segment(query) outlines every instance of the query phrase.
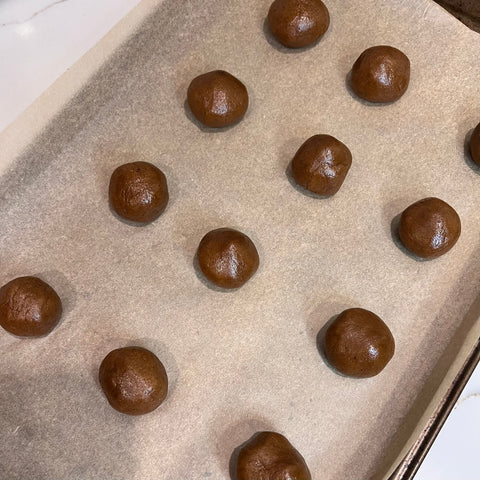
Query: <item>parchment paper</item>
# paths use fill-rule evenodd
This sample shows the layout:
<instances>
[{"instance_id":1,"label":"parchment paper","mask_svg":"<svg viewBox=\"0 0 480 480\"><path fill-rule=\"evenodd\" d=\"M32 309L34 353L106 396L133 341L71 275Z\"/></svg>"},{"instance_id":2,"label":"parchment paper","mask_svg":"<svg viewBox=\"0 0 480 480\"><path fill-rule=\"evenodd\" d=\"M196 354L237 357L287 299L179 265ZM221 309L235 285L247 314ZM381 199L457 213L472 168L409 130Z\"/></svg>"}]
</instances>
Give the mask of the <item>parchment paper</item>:
<instances>
[{"instance_id":1,"label":"parchment paper","mask_svg":"<svg viewBox=\"0 0 480 480\"><path fill-rule=\"evenodd\" d=\"M478 36L430 1L328 1L332 22L326 36L313 48L292 52L277 45L263 25L270 0L179 2L164 0L128 41L124 42L47 127L9 167L0 180L2 230L0 234L0 284L20 275L37 275L49 282L61 296L65 308L61 324L46 338L25 340L0 332L0 476L5 479L228 479L231 451L258 430L271 429L284 433L304 456L315 478L326 480L380 478L410 432L404 430L412 408L432 378L442 377L436 367L456 354L446 348L460 331L480 286L478 171L465 156L465 136L479 122ZM317 350L317 334L332 316L353 305L373 310L390 326L396 340L396 355L381 375L357 381L334 374ZM171 386L167 401L151 415L131 418L116 412L107 403L97 381L98 366L110 349L139 344L154 351L166 366ZM462 220L462 235L451 253L433 261L420 262L405 253L392 236L392 221L408 204L427 196L438 196L454 206ZM138 158L155 163L167 174L171 200L165 213L152 224L141 228L121 222L108 208L107 191L110 174L118 164ZM223 226L238 228L253 238L262 261L256 276L240 290L226 293L211 289L197 274L192 263L198 242L208 230ZM353 164L342 189L331 199L310 198L292 187L285 174L286 166L304 140L315 133L330 133L352 150ZM344 78L362 50L376 44L390 44L406 52L412 63L411 85L401 101L385 106L370 106L351 95ZM212 132L198 126L184 107L187 85L195 75L217 68L228 70L247 85L251 104L244 120L233 128Z\"/></svg>"}]
</instances>

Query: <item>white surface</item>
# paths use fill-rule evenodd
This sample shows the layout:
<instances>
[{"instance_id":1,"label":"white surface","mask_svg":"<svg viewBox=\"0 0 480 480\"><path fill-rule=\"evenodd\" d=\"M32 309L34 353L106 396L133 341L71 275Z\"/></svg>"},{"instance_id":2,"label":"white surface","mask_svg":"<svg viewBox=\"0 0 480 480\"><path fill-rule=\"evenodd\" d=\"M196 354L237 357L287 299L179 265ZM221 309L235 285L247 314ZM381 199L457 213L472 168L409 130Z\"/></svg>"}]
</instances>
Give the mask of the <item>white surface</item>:
<instances>
[{"instance_id":1,"label":"white surface","mask_svg":"<svg viewBox=\"0 0 480 480\"><path fill-rule=\"evenodd\" d=\"M463 392L457 404L447 420L427 456L416 475L415 480L480 480L480 461L479 457L480 449L480 365L475 371Z\"/></svg>"},{"instance_id":2,"label":"white surface","mask_svg":"<svg viewBox=\"0 0 480 480\"><path fill-rule=\"evenodd\" d=\"M8 125L65 71L109 31L108 30L140 1L134 0L0 0L0 64L2 71L0 78L0 132ZM480 442L480 368L477 369L419 471L415 480L480 480L480 467L478 453Z\"/></svg>"},{"instance_id":3,"label":"white surface","mask_svg":"<svg viewBox=\"0 0 480 480\"><path fill-rule=\"evenodd\" d=\"M131 9L140 2L138 0L0 0L0 68L2 73L0 77L0 131L6 127L64 72L96 43Z\"/></svg>"}]
</instances>

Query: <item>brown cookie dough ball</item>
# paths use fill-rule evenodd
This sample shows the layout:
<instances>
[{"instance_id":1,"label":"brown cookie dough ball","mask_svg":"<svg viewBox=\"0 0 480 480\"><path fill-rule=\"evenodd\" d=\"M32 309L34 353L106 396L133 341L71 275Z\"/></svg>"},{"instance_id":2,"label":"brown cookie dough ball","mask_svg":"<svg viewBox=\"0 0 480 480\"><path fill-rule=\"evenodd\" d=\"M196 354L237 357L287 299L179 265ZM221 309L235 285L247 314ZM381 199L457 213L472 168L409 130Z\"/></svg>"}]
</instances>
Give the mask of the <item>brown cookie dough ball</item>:
<instances>
[{"instance_id":1,"label":"brown cookie dough ball","mask_svg":"<svg viewBox=\"0 0 480 480\"><path fill-rule=\"evenodd\" d=\"M169 197L166 178L162 171L155 166L147 162L139 161L122 165L115 169L111 177L109 187L109 199L111 207L120 217L134 222L143 223L151 222L160 216L165 209L167 205Z\"/></svg>"},{"instance_id":2,"label":"brown cookie dough ball","mask_svg":"<svg viewBox=\"0 0 480 480\"><path fill-rule=\"evenodd\" d=\"M471 156L475 163L480 166L480 122L476 127L472 133L470 140L470 150Z\"/></svg>"},{"instance_id":3,"label":"brown cookie dough ball","mask_svg":"<svg viewBox=\"0 0 480 480\"><path fill-rule=\"evenodd\" d=\"M395 345L394 339L387 325L375 314L367 310L359 308L353 308L343 311L328 328L325 337L325 355L330 364L339 372L349 377L363 378L375 376L382 371L394 355Z\"/></svg>"},{"instance_id":4,"label":"brown cookie dough ball","mask_svg":"<svg viewBox=\"0 0 480 480\"><path fill-rule=\"evenodd\" d=\"M268 14L268 23L273 34L280 43L289 48L298 48L307 46L315 42L324 35L328 28L330 23L330 19L328 10L324 3L320 0L275 0L271 5Z\"/></svg>"},{"instance_id":5,"label":"brown cookie dough ball","mask_svg":"<svg viewBox=\"0 0 480 480\"><path fill-rule=\"evenodd\" d=\"M99 381L108 401L113 408L122 413L132 415L140 415L152 412L163 402L167 395L168 389L168 379L164 366L154 354L147 349L132 346L113 350L102 361L99 371Z\"/></svg>"},{"instance_id":6,"label":"brown cookie dough ball","mask_svg":"<svg viewBox=\"0 0 480 480\"><path fill-rule=\"evenodd\" d=\"M417 256L427 259L438 257L449 251L456 244L461 232L461 222L457 213L450 205L438 198L430 197L416 202L411 205L402 213L399 226L399 235L401 240L406 248Z\"/></svg>"},{"instance_id":7,"label":"brown cookie dough ball","mask_svg":"<svg viewBox=\"0 0 480 480\"><path fill-rule=\"evenodd\" d=\"M296 183L302 187L314 193L321 195L334 195L340 188L344 181L352 162L352 156L350 150L341 142L335 138L329 135L315 135L310 138L302 145L293 158L291 165L292 176Z\"/></svg>"},{"instance_id":8,"label":"brown cookie dough ball","mask_svg":"<svg viewBox=\"0 0 480 480\"><path fill-rule=\"evenodd\" d=\"M410 62L407 56L399 50L390 46L376 46L367 49L361 54L352 67L351 78L351 85L355 93L360 97L368 101L373 102L388 103L399 99L405 92L409 84L410 74Z\"/></svg>"},{"instance_id":9,"label":"brown cookie dough ball","mask_svg":"<svg viewBox=\"0 0 480 480\"><path fill-rule=\"evenodd\" d=\"M194 116L203 124L207 126L216 128L229 126L239 121L244 115L247 110L249 101L246 87L242 82L228 72L216 70L201 75L193 79L188 88L187 97L188 104Z\"/></svg>"},{"instance_id":10,"label":"brown cookie dough ball","mask_svg":"<svg viewBox=\"0 0 480 480\"><path fill-rule=\"evenodd\" d=\"M202 238L197 251L197 257L199 266L206 278L217 286L228 289L238 288L245 284L254 274L258 268L259 264L259 258L258 253L254 244L248 236L236 230L227 228L219 228L208 233Z\"/></svg>"},{"instance_id":11,"label":"brown cookie dough ball","mask_svg":"<svg viewBox=\"0 0 480 480\"><path fill-rule=\"evenodd\" d=\"M259 432L243 445L239 451L236 469L237 480L311 480L312 477L304 459L301 455L283 435L273 432Z\"/></svg>"},{"instance_id":12,"label":"brown cookie dough ball","mask_svg":"<svg viewBox=\"0 0 480 480\"><path fill-rule=\"evenodd\" d=\"M51 332L61 318L62 312L62 305L59 297L52 287L38 278L30 276L19 277L5 284L0 290L0 324L4 329L13 334L20 336L30 337L46 335Z\"/></svg>"}]
</instances>

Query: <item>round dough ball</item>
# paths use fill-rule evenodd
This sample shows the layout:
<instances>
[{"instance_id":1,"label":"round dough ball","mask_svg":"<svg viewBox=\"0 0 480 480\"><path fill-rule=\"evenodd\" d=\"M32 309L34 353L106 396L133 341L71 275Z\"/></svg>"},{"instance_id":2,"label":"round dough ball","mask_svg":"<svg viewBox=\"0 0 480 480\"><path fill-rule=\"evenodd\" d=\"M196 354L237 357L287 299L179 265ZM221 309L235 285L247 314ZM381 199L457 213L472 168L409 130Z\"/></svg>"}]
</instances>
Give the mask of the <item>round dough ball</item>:
<instances>
[{"instance_id":1,"label":"round dough ball","mask_svg":"<svg viewBox=\"0 0 480 480\"><path fill-rule=\"evenodd\" d=\"M247 442L243 445L239 451L236 468L236 472L237 480L311 480L312 477L304 459L301 455L284 436L277 432L258 432Z\"/></svg>"},{"instance_id":2,"label":"round dough ball","mask_svg":"<svg viewBox=\"0 0 480 480\"><path fill-rule=\"evenodd\" d=\"M108 401L113 408L122 413L132 415L140 415L152 412L163 402L167 395L168 389L168 379L164 366L152 352L144 348L131 346L117 349L110 352L102 361L99 371L99 381Z\"/></svg>"},{"instance_id":3,"label":"round dough ball","mask_svg":"<svg viewBox=\"0 0 480 480\"><path fill-rule=\"evenodd\" d=\"M216 128L225 127L233 124L239 121L244 115L247 110L249 101L246 87L242 82L228 72L217 70L200 75L193 79L188 88L187 97L188 104L192 112L196 119L206 126Z\"/></svg>"},{"instance_id":4,"label":"round dough ball","mask_svg":"<svg viewBox=\"0 0 480 480\"><path fill-rule=\"evenodd\" d=\"M254 244L248 236L236 230L227 228L219 228L208 233L202 238L197 251L197 256L199 267L207 279L217 286L228 289L232 289L240 287L246 283L254 274L257 270L259 265L259 258L258 253Z\"/></svg>"},{"instance_id":5,"label":"round dough ball","mask_svg":"<svg viewBox=\"0 0 480 480\"><path fill-rule=\"evenodd\" d=\"M310 138L302 145L293 158L291 166L292 175L296 183L302 187L314 193L321 195L334 195L340 188L344 181L352 162L352 156L350 150L341 142L335 138L329 135L315 135Z\"/></svg>"},{"instance_id":6,"label":"round dough ball","mask_svg":"<svg viewBox=\"0 0 480 480\"><path fill-rule=\"evenodd\" d=\"M50 333L61 318L62 312L62 306L60 298L52 287L40 279L32 276L17 277L3 286L0 290L0 325L6 330L14 335L28 337L41 336Z\"/></svg>"},{"instance_id":7,"label":"round dough ball","mask_svg":"<svg viewBox=\"0 0 480 480\"><path fill-rule=\"evenodd\" d=\"M280 43L289 48L298 48L307 46L315 42L324 35L328 28L330 23L330 19L328 10L324 3L320 0L275 0L271 5L268 14L268 23L273 34Z\"/></svg>"},{"instance_id":8,"label":"round dough ball","mask_svg":"<svg viewBox=\"0 0 480 480\"><path fill-rule=\"evenodd\" d=\"M474 130L470 139L470 151L472 158L476 164L480 166L480 123L479 123Z\"/></svg>"},{"instance_id":9,"label":"round dough ball","mask_svg":"<svg viewBox=\"0 0 480 480\"><path fill-rule=\"evenodd\" d=\"M122 165L115 169L111 177L109 187L109 199L111 207L120 217L134 222L143 223L151 222L160 216L165 209L167 205L169 197L166 178L162 171L155 166L147 162L139 161Z\"/></svg>"},{"instance_id":10,"label":"round dough ball","mask_svg":"<svg viewBox=\"0 0 480 480\"><path fill-rule=\"evenodd\" d=\"M351 78L351 85L355 93L360 97L371 102L388 103L399 99L405 92L409 84L410 74L410 62L407 56L399 50L390 46L376 46L367 49L361 54L352 67Z\"/></svg>"},{"instance_id":11,"label":"round dough ball","mask_svg":"<svg viewBox=\"0 0 480 480\"><path fill-rule=\"evenodd\" d=\"M343 311L328 328L325 337L325 355L330 364L339 372L347 376L358 378L372 377L381 372L394 355L395 343L391 332L386 324L375 314L367 310L359 308L353 308Z\"/></svg>"},{"instance_id":12,"label":"round dough ball","mask_svg":"<svg viewBox=\"0 0 480 480\"><path fill-rule=\"evenodd\" d=\"M449 204L438 198L431 197L423 199L412 204L402 213L399 226L399 236L404 245L409 251L422 258L429 259L438 257L449 251L456 244L461 232L461 222L457 213Z\"/></svg>"}]
</instances>

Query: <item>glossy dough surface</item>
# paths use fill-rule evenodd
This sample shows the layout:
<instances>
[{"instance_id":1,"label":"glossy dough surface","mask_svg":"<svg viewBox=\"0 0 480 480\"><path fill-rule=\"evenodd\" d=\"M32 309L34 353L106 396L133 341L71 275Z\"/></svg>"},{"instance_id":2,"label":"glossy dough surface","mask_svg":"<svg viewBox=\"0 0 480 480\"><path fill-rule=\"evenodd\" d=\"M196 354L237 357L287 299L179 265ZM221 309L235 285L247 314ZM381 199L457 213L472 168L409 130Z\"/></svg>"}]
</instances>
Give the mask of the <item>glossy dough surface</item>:
<instances>
[{"instance_id":1,"label":"glossy dough surface","mask_svg":"<svg viewBox=\"0 0 480 480\"><path fill-rule=\"evenodd\" d=\"M169 199L167 183L166 178L162 171L155 166L147 162L139 161L122 165L115 169L111 177L109 187L109 199L112 209L121 217L127 220L140 223L145 223L150 222L158 218L165 209Z\"/></svg>"},{"instance_id":2,"label":"glossy dough surface","mask_svg":"<svg viewBox=\"0 0 480 480\"><path fill-rule=\"evenodd\" d=\"M387 325L374 313L361 308L352 308L344 311L338 316L328 328L325 337L325 355L331 365L339 372L349 377L363 378L375 376L382 371L394 355L395 343L391 332Z\"/></svg>"},{"instance_id":3,"label":"glossy dough surface","mask_svg":"<svg viewBox=\"0 0 480 480\"><path fill-rule=\"evenodd\" d=\"M254 274L257 270L259 265L259 258L257 250L254 244L248 236L236 230L227 228L221 228L209 232L202 238L197 251L197 257L199 266L206 278L217 286L228 289L237 288L246 283Z\"/></svg>"},{"instance_id":4,"label":"glossy dough surface","mask_svg":"<svg viewBox=\"0 0 480 480\"><path fill-rule=\"evenodd\" d=\"M243 117L247 110L249 101L247 89L243 83L228 72L220 70L216 70L200 75L193 79L188 88L187 95L187 101L191 111L198 121L206 126L216 128L225 127L233 124L237 122Z\"/></svg>"},{"instance_id":5,"label":"glossy dough surface","mask_svg":"<svg viewBox=\"0 0 480 480\"><path fill-rule=\"evenodd\" d=\"M407 249L418 256L426 259L439 257L449 251L456 244L461 232L461 221L456 211L448 204L442 200L434 197L429 197L416 202L405 209L401 216L399 227L399 235L401 240Z\"/></svg>"},{"instance_id":6,"label":"glossy dough surface","mask_svg":"<svg viewBox=\"0 0 480 480\"><path fill-rule=\"evenodd\" d=\"M153 411L163 402L167 395L168 389L168 379L164 366L154 354L145 348L131 346L117 349L110 352L102 361L99 371L99 381L108 401L113 408L122 413L132 415L142 415Z\"/></svg>"},{"instance_id":7,"label":"glossy dough surface","mask_svg":"<svg viewBox=\"0 0 480 480\"><path fill-rule=\"evenodd\" d=\"M410 62L407 56L399 50L390 46L375 46L365 50L359 57L353 65L351 75L351 85L355 93L360 97L371 102L387 103L397 100L404 94L408 87L410 78Z\"/></svg>"},{"instance_id":8,"label":"glossy dough surface","mask_svg":"<svg viewBox=\"0 0 480 480\"><path fill-rule=\"evenodd\" d=\"M311 480L312 477L304 459L301 455L283 435L275 432L261 432L256 434L247 442L243 445L239 451L236 468L236 480Z\"/></svg>"},{"instance_id":9,"label":"glossy dough surface","mask_svg":"<svg viewBox=\"0 0 480 480\"><path fill-rule=\"evenodd\" d=\"M0 289L0 324L4 329L13 334L20 336L41 336L50 333L60 319L62 314L62 304L60 298L52 287L37 277L28 276L24 277L19 277L9 282Z\"/></svg>"},{"instance_id":10,"label":"glossy dough surface","mask_svg":"<svg viewBox=\"0 0 480 480\"><path fill-rule=\"evenodd\" d=\"M268 14L268 23L273 34L280 43L289 48L298 48L307 46L315 42L324 35L328 28L330 23L330 19L328 10L324 3L320 0L275 0L271 5Z\"/></svg>"},{"instance_id":11,"label":"glossy dough surface","mask_svg":"<svg viewBox=\"0 0 480 480\"><path fill-rule=\"evenodd\" d=\"M472 158L476 164L480 165L480 123L479 123L474 130L470 139L470 151Z\"/></svg>"},{"instance_id":12,"label":"glossy dough surface","mask_svg":"<svg viewBox=\"0 0 480 480\"><path fill-rule=\"evenodd\" d=\"M291 166L292 176L298 185L314 193L321 195L334 195L340 188L350 168L352 161L352 156L350 150L341 142L335 138L329 135L315 135L310 138L302 145L293 158Z\"/></svg>"}]
</instances>

